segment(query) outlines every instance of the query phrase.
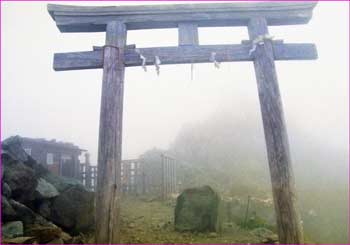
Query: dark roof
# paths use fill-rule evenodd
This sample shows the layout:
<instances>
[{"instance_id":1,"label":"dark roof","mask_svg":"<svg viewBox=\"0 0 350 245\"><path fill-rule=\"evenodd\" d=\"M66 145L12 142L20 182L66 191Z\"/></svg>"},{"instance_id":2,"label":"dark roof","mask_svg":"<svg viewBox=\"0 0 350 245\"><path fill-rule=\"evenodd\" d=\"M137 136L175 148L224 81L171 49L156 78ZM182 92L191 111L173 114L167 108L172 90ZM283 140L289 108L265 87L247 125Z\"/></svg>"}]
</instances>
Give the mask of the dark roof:
<instances>
[{"instance_id":1,"label":"dark roof","mask_svg":"<svg viewBox=\"0 0 350 245\"><path fill-rule=\"evenodd\" d=\"M246 26L250 18L258 17L262 17L266 19L269 25L279 25L302 24L306 23L312 18L312 11L317 2L308 2L280 2L236 3L185 4L165 5L129 6L101 6L97 7L91 6L79 6L48 4L47 8L49 13L55 22L61 32L93 32L106 31L106 24L111 21L121 21L127 24L128 30L160 28L176 28L180 22L192 22L197 23L200 27L217 26Z\"/></svg>"}]
</instances>

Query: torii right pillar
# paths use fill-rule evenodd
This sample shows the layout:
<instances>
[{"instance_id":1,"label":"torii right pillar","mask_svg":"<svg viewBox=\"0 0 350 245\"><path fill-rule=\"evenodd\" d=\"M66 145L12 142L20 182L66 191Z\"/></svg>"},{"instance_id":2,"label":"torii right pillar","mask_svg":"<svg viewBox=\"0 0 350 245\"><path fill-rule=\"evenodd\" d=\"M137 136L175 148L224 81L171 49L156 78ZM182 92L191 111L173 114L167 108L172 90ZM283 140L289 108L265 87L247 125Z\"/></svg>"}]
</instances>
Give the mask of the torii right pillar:
<instances>
[{"instance_id":1,"label":"torii right pillar","mask_svg":"<svg viewBox=\"0 0 350 245\"><path fill-rule=\"evenodd\" d=\"M287 132L284 119L282 103L280 94L274 60L273 45L271 40L264 39L264 45L257 45L254 55L254 64L258 88L259 97L265 137L272 187L273 197L276 216L278 234L280 243L285 244L301 244L304 242L302 224L296 201L296 195L294 177L292 169ZM249 37L252 42L257 38L268 34L268 28L266 18L254 18L249 21L248 27Z\"/></svg>"}]
</instances>

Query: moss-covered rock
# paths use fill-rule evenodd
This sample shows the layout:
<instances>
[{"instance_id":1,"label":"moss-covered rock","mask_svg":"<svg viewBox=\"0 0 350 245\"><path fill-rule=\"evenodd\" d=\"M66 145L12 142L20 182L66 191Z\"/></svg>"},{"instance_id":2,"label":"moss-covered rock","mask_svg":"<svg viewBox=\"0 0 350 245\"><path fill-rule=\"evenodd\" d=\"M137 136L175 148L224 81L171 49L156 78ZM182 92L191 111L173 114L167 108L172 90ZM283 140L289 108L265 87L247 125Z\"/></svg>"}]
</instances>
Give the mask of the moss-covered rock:
<instances>
[{"instance_id":1,"label":"moss-covered rock","mask_svg":"<svg viewBox=\"0 0 350 245\"><path fill-rule=\"evenodd\" d=\"M178 231L196 231L200 232L209 231L214 232L218 231L219 227L219 220L220 197L211 187L207 186L203 186L203 187L187 189L185 190L178 196L175 209L175 229Z\"/></svg>"},{"instance_id":2,"label":"moss-covered rock","mask_svg":"<svg viewBox=\"0 0 350 245\"><path fill-rule=\"evenodd\" d=\"M73 186L63 192L57 197L53 201L51 207L51 214L50 219L56 224L63 228L69 230L72 234L76 234L93 229L94 221L94 193L86 190L84 187L78 186Z\"/></svg>"}]
</instances>

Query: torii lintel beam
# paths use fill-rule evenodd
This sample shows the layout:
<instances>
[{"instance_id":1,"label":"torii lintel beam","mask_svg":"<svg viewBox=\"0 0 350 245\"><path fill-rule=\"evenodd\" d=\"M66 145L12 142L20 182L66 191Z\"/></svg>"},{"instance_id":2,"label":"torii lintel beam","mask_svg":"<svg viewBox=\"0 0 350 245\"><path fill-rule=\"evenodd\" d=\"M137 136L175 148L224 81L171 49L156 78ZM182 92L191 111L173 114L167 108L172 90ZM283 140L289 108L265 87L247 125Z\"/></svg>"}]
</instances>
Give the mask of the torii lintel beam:
<instances>
[{"instance_id":1,"label":"torii lintel beam","mask_svg":"<svg viewBox=\"0 0 350 245\"><path fill-rule=\"evenodd\" d=\"M108 22L115 21L121 21L125 23L128 30L163 28L174 28L178 27L179 23L187 22L196 23L199 27L222 26L247 26L251 18L262 18L266 19L268 25L282 25L303 24L308 23L312 16L312 11L317 2L261 2L259 3L233 3L205 4L186 4L164 5L130 6L90 7L92 6L68 6L64 5L48 4L48 10L55 22L61 32L102 32L106 31L106 26Z\"/></svg>"},{"instance_id":2,"label":"torii lintel beam","mask_svg":"<svg viewBox=\"0 0 350 245\"><path fill-rule=\"evenodd\" d=\"M146 59L146 65L154 65L155 60L155 56L158 56L163 64L209 63L210 63L210 55L215 52L216 54L217 61L224 62L253 61L255 56L249 53L252 47L252 44L238 44L234 45L193 45L174 47L140 48L138 54L133 47L129 48L127 46L124 57L124 63L126 67L139 66L143 63L139 54L140 52ZM93 51L76 52L66 53L56 53L54 57L53 69L59 71L89 69L103 68L103 53L102 48L95 47ZM314 44L284 44L279 41L275 41L273 47L275 60L310 60L317 59L317 51Z\"/></svg>"}]
</instances>

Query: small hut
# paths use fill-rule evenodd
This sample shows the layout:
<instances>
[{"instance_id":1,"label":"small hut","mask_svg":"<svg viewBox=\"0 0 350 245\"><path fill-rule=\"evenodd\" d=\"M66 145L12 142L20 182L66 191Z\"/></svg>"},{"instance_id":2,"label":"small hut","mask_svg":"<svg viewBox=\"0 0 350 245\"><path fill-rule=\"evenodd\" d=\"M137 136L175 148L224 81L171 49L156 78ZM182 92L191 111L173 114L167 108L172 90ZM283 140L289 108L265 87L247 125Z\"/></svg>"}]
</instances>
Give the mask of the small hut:
<instances>
[{"instance_id":1,"label":"small hut","mask_svg":"<svg viewBox=\"0 0 350 245\"><path fill-rule=\"evenodd\" d=\"M35 138L19 137L23 148L31 157L51 171L51 172L60 176L70 177L80 179L80 173L79 168L80 164L79 157L85 150L80 148L72 143L62 142L54 140L48 140L41 138Z\"/></svg>"}]
</instances>

